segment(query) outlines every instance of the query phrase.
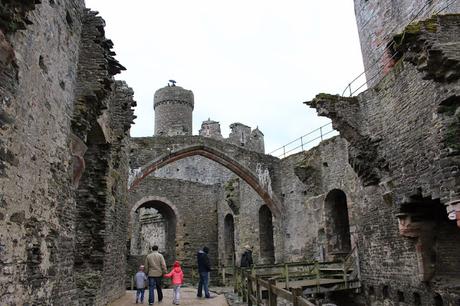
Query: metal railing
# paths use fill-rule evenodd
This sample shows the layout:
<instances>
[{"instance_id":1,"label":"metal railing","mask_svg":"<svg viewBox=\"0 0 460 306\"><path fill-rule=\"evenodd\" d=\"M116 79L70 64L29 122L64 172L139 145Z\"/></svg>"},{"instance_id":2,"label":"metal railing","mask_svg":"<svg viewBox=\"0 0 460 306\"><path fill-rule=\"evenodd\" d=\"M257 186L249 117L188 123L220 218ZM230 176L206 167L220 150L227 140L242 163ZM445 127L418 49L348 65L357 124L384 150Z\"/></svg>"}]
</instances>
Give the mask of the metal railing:
<instances>
[{"instance_id":1,"label":"metal railing","mask_svg":"<svg viewBox=\"0 0 460 306\"><path fill-rule=\"evenodd\" d=\"M283 146L276 149L269 153L269 154L279 158L283 158L289 155L307 150L318 144L319 142L336 135L338 135L337 131L334 130L332 126L332 122L330 122L290 142Z\"/></svg>"}]
</instances>

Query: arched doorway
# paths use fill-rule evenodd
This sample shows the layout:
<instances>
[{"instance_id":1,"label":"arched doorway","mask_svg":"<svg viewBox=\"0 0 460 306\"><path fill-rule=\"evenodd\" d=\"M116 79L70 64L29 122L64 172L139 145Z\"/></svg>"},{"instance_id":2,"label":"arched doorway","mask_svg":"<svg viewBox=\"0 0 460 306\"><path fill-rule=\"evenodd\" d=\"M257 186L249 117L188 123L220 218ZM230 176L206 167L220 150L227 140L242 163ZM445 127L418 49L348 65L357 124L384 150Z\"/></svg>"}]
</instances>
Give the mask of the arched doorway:
<instances>
[{"instance_id":1,"label":"arched doorway","mask_svg":"<svg viewBox=\"0 0 460 306\"><path fill-rule=\"evenodd\" d=\"M177 218L175 212L167 203L157 200L150 200L136 207L132 216L132 225L133 229L131 235L131 255L145 255L151 252L152 245L158 245L160 251L164 256L167 263L172 264L176 257L176 236Z\"/></svg>"},{"instance_id":2,"label":"arched doorway","mask_svg":"<svg viewBox=\"0 0 460 306\"><path fill-rule=\"evenodd\" d=\"M273 217L271 211L267 205L263 205L259 210L259 232L260 254L260 258L263 263L274 263L275 259L274 249L273 230Z\"/></svg>"},{"instance_id":3,"label":"arched doorway","mask_svg":"<svg viewBox=\"0 0 460 306\"><path fill-rule=\"evenodd\" d=\"M234 262L235 252L234 229L234 219L232 214L227 214L224 220L224 241L225 261L225 266L233 266Z\"/></svg>"},{"instance_id":4,"label":"arched doorway","mask_svg":"<svg viewBox=\"0 0 460 306\"><path fill-rule=\"evenodd\" d=\"M325 201L326 232L326 235L328 246L327 250L330 255L347 255L351 250L350 228L349 223L348 211L346 194L341 189L332 189L327 195Z\"/></svg>"}]
</instances>

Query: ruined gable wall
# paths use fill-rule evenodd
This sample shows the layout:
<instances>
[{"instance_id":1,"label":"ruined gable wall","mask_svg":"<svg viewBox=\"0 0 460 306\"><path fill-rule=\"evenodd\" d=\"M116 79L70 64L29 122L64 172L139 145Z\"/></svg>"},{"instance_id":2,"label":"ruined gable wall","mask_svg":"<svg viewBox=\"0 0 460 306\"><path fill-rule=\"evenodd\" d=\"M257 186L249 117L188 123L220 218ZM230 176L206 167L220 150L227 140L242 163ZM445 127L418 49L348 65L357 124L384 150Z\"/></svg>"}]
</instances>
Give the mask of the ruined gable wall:
<instances>
[{"instance_id":1,"label":"ruined gable wall","mask_svg":"<svg viewBox=\"0 0 460 306\"><path fill-rule=\"evenodd\" d=\"M15 12L22 11L23 18L28 20L15 32L19 15L11 15L10 28L1 26L1 52L2 62L0 66L0 144L2 153L0 159L0 242L2 246L0 253L0 305L19 304L50 305L54 303L62 305L74 305L75 289L73 277L73 215L75 203L70 185L72 169L68 138L73 107L77 70L83 1L69 1L57 3L45 1L35 5L36 1L25 1L20 4L13 1L2 6L10 6Z\"/></svg>"}]
</instances>

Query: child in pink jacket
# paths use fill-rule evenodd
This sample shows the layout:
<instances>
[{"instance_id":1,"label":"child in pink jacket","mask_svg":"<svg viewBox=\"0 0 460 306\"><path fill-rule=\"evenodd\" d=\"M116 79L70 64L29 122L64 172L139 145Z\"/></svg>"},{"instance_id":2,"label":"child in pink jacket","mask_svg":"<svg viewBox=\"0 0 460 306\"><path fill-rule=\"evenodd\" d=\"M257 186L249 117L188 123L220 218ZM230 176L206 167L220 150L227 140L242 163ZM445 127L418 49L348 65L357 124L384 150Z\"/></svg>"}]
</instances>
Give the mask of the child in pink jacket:
<instances>
[{"instance_id":1,"label":"child in pink jacket","mask_svg":"<svg viewBox=\"0 0 460 306\"><path fill-rule=\"evenodd\" d=\"M179 305L180 293L180 288L183 283L183 276L184 278L183 272L178 261L175 261L172 271L169 273L164 275L164 277L168 278L172 278L173 290L173 304L175 305Z\"/></svg>"}]
</instances>

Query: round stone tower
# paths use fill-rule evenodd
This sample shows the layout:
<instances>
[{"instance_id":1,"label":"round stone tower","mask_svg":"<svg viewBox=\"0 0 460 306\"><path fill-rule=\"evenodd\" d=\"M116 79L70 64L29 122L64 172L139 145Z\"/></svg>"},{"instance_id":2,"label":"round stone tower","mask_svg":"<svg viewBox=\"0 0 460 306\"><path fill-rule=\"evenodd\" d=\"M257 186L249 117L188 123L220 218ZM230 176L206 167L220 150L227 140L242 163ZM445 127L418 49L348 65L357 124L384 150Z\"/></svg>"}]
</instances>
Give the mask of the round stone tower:
<instances>
[{"instance_id":1,"label":"round stone tower","mask_svg":"<svg viewBox=\"0 0 460 306\"><path fill-rule=\"evenodd\" d=\"M177 135L192 135L192 114L194 107L194 96L192 91L183 88L179 86L175 86L174 83L158 90L155 92L154 99L155 123L154 135L172 136Z\"/></svg>"}]
</instances>

